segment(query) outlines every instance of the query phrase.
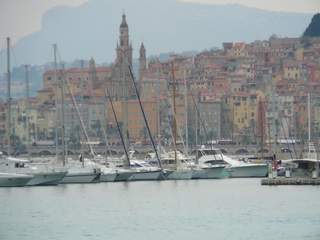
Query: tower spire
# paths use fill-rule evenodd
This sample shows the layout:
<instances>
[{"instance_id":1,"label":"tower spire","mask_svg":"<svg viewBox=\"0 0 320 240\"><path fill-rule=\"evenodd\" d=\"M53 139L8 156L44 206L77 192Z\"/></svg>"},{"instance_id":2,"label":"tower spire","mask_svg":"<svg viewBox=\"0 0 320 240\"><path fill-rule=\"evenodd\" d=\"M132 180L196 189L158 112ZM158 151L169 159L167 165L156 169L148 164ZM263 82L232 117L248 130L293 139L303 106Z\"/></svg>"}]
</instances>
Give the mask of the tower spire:
<instances>
[{"instance_id":1,"label":"tower spire","mask_svg":"<svg viewBox=\"0 0 320 240\"><path fill-rule=\"evenodd\" d=\"M147 68L146 55L146 50L142 41L140 48L139 55L139 80L143 79L142 78L143 73L146 69Z\"/></svg>"},{"instance_id":2,"label":"tower spire","mask_svg":"<svg viewBox=\"0 0 320 240\"><path fill-rule=\"evenodd\" d=\"M146 52L143 42L141 42L140 51L140 57L143 56L145 57L145 52Z\"/></svg>"},{"instance_id":3,"label":"tower spire","mask_svg":"<svg viewBox=\"0 0 320 240\"><path fill-rule=\"evenodd\" d=\"M123 11L122 17L122 21L120 27L121 28L128 28L128 26L126 20L126 16L124 12Z\"/></svg>"},{"instance_id":4,"label":"tower spire","mask_svg":"<svg viewBox=\"0 0 320 240\"><path fill-rule=\"evenodd\" d=\"M117 43L117 61L123 63L127 61L131 66L132 62L132 47L130 43L129 42L129 28L126 20L126 16L124 13L122 16L122 21L120 25L119 32L120 32L119 39L119 46Z\"/></svg>"}]
</instances>

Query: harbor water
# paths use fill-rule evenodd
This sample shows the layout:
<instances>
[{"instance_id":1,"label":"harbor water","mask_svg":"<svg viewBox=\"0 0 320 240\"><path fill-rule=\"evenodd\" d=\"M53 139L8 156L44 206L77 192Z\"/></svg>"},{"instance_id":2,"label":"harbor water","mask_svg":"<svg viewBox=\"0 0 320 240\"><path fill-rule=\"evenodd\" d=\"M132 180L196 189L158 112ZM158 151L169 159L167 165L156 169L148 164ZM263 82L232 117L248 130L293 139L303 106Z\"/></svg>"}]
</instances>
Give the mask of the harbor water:
<instances>
[{"instance_id":1,"label":"harbor water","mask_svg":"<svg viewBox=\"0 0 320 240\"><path fill-rule=\"evenodd\" d=\"M193 239L262 240L277 239L300 240L320 240L320 186L260 186L260 179L222 179L216 180L142 182L86 184L76 184L42 187L0 188L0 240L56 240L108 240L141 239L163 240Z\"/></svg>"}]
</instances>

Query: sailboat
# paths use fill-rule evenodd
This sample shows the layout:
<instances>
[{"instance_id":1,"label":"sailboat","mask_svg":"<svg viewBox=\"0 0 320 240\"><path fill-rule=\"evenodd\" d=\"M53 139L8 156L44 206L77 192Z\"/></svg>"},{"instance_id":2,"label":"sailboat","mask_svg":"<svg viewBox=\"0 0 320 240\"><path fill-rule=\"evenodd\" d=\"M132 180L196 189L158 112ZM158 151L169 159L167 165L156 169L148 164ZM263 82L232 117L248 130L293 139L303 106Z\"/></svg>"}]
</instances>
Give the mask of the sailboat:
<instances>
[{"instance_id":1,"label":"sailboat","mask_svg":"<svg viewBox=\"0 0 320 240\"><path fill-rule=\"evenodd\" d=\"M306 155L304 158L298 159L283 160L281 161L281 165L285 167L286 171L286 177L307 177L318 178L319 176L319 161L317 156L317 152L314 144L311 139L311 106L311 97L309 92L308 95L308 129L308 150Z\"/></svg>"},{"instance_id":2,"label":"sailboat","mask_svg":"<svg viewBox=\"0 0 320 240\"><path fill-rule=\"evenodd\" d=\"M112 176L115 176L113 180L113 181L118 182L127 181L134 173L130 168L130 161L127 149L125 145L124 138L121 131L117 116L114 108L113 101L109 92L107 88L105 90L105 96L109 101L111 105L112 112L116 122L117 128L125 154L122 158L126 164L126 168L122 166L122 167L117 166L117 167L113 172L113 169L110 173L110 169L104 169L109 171L103 171L102 175L106 175L107 176L102 176L103 179L106 178L106 180L108 175L112 174Z\"/></svg>"},{"instance_id":3,"label":"sailboat","mask_svg":"<svg viewBox=\"0 0 320 240\"><path fill-rule=\"evenodd\" d=\"M25 186L33 177L33 175L28 174L24 174L10 173L7 171L7 167L4 169L1 168L2 165L6 167L6 165L3 160L3 154L4 153L0 152L0 187L12 187ZM8 121L7 119L8 124L7 129L9 129L7 136L8 146L7 144L8 149L7 151L9 156L11 152L10 146L11 144L11 116L11 98L10 93L11 95L10 89L11 91L10 74L10 38L7 38L7 67L8 89L8 101L7 99L8 107Z\"/></svg>"},{"instance_id":4,"label":"sailboat","mask_svg":"<svg viewBox=\"0 0 320 240\"><path fill-rule=\"evenodd\" d=\"M130 161L130 169L134 171L134 173L129 177L128 181L144 181L161 180L162 178L162 169L156 166L153 166L146 161L139 159L135 159L134 156L135 151L130 149L129 153Z\"/></svg>"},{"instance_id":5,"label":"sailboat","mask_svg":"<svg viewBox=\"0 0 320 240\"><path fill-rule=\"evenodd\" d=\"M56 57L57 51L57 45L55 44L53 45L54 51L54 58L55 76L55 80L57 84L57 93L59 89L59 85L60 83L61 103L61 117L62 125L61 129L62 141L62 161L63 167L68 169L66 176L62 179L61 183L93 183L99 181L100 174L100 170L95 164L90 161L86 161L82 155L80 156L79 161L73 160L66 161L65 155L66 151L65 146L65 133L64 131L65 127L64 120L65 122L64 115L64 88L66 84L71 97L72 102L78 116L82 130L83 131L87 141L88 141L88 137L85 130L80 114L70 87L68 83L68 79L65 79L64 72L65 71L61 70L61 80L58 84L57 71L57 61ZM58 152L57 131L56 134L56 156L58 161L58 155L57 150ZM58 105L58 98L56 95L56 110ZM94 151L90 148L91 154ZM57 124L58 122L58 112L57 114Z\"/></svg>"},{"instance_id":6,"label":"sailboat","mask_svg":"<svg viewBox=\"0 0 320 240\"><path fill-rule=\"evenodd\" d=\"M171 180L188 180L192 178L192 170L185 164L184 163L182 158L177 156L179 155L178 151L176 145L177 145L176 140L177 129L176 114L176 85L174 71L174 64L172 61L172 66L173 96L173 120L172 118L173 124L172 130L173 134L173 154L175 166L175 168L173 171L169 172L166 178L166 179Z\"/></svg>"},{"instance_id":7,"label":"sailboat","mask_svg":"<svg viewBox=\"0 0 320 240\"><path fill-rule=\"evenodd\" d=\"M161 155L161 158L163 163L166 168L165 167L166 173L166 179L171 180L188 180L192 178L193 173L191 168L192 164L186 156L177 150L172 150L174 151L171 151L166 154Z\"/></svg>"},{"instance_id":8,"label":"sailboat","mask_svg":"<svg viewBox=\"0 0 320 240\"><path fill-rule=\"evenodd\" d=\"M128 152L121 129L120 128L116 114L114 108L112 99L107 88L106 93L110 101L114 117L116 121L117 126L120 137L125 154L125 158L129 169L121 168L123 169L117 169L117 176L115 181L144 181L159 180L162 175L162 169L155 167L149 165L141 160L133 159L134 151L132 150ZM138 97L139 103L146 125L149 131L149 127L145 117L143 109L141 104L139 92L137 90L134 79L133 74L129 65L128 66L129 70L131 79L134 85L136 93ZM154 141L150 135L152 142Z\"/></svg>"},{"instance_id":9,"label":"sailboat","mask_svg":"<svg viewBox=\"0 0 320 240\"><path fill-rule=\"evenodd\" d=\"M11 174L13 173L17 173L32 176L31 180L25 184L29 186L42 185L57 185L62 179L65 175L67 171L62 171L51 169L42 169L36 166L31 166L30 161L22 159L16 158L10 156L11 151L10 149L11 141L10 143L11 131L11 91L10 58L10 39L8 36L7 41L7 46L8 64L7 62L8 72L8 157L1 154L0 158L1 170ZM27 85L26 88L27 92L26 97L27 97L26 102L28 102L28 75L26 70L26 81ZM28 120L28 113L27 115L27 122ZM29 131L29 129L26 130Z\"/></svg>"}]
</instances>

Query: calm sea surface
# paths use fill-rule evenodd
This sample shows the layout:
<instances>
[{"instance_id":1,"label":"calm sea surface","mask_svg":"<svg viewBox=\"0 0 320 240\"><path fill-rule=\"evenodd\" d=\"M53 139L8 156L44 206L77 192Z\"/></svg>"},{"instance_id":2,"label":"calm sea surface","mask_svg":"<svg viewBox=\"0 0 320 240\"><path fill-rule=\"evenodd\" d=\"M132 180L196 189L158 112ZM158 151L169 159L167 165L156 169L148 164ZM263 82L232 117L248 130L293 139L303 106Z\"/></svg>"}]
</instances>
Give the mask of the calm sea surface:
<instances>
[{"instance_id":1,"label":"calm sea surface","mask_svg":"<svg viewBox=\"0 0 320 240\"><path fill-rule=\"evenodd\" d=\"M267 239L300 240L305 239L320 240L320 187L312 186L282 186L276 187L260 186L260 179L226 179L220 180L144 182L87 184L81 185L66 185L51 187L0 188L0 240L36 240L55 239L59 240L124 239L145 239L160 240L194 239L263 240Z\"/></svg>"}]
</instances>

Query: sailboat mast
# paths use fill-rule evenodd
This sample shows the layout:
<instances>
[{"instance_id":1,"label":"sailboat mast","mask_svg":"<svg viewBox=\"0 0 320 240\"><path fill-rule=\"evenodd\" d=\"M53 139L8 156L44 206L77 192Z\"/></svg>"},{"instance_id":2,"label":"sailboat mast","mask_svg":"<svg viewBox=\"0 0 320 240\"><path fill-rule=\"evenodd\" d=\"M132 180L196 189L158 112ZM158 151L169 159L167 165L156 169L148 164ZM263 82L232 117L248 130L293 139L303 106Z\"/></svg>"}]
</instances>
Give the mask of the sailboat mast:
<instances>
[{"instance_id":1,"label":"sailboat mast","mask_svg":"<svg viewBox=\"0 0 320 240\"><path fill-rule=\"evenodd\" d=\"M209 138L209 137L205 122L204 121L201 117L199 108L198 107L197 103L192 92L190 92L192 100L193 100L193 104L194 104L197 115L195 116L197 116L196 121L197 126L196 126L198 130L198 123L199 121L200 125L203 129L205 136L207 142ZM212 140L211 142L211 149L213 149ZM200 132L201 130L202 129L200 128ZM198 137L197 134L196 137Z\"/></svg>"},{"instance_id":2,"label":"sailboat mast","mask_svg":"<svg viewBox=\"0 0 320 240\"><path fill-rule=\"evenodd\" d=\"M264 109L263 108L263 103L261 99L259 102L259 108L258 112L259 110L260 126L260 143L261 155L261 159L265 158L264 157L264 122L263 113Z\"/></svg>"},{"instance_id":3,"label":"sailboat mast","mask_svg":"<svg viewBox=\"0 0 320 240\"><path fill-rule=\"evenodd\" d=\"M198 113L196 110L195 121L195 142L196 156L196 160L198 163Z\"/></svg>"},{"instance_id":4,"label":"sailboat mast","mask_svg":"<svg viewBox=\"0 0 320 240\"><path fill-rule=\"evenodd\" d=\"M129 64L128 66L130 75L135 91L136 95L138 99L139 104L145 124L146 128L147 128L148 134L150 138L153 148L155 152L158 163L159 168L162 168L162 166L160 158L154 142L150 129L145 113L143 109L139 92L135 82L133 73L131 68Z\"/></svg>"},{"instance_id":5,"label":"sailboat mast","mask_svg":"<svg viewBox=\"0 0 320 240\"><path fill-rule=\"evenodd\" d=\"M109 99L111 106L112 110L116 123L117 127L120 137L124 150L128 166L130 169L130 161L128 152L126 147L125 142L122 131L121 130L117 117L114 107L112 99L109 93L108 88L105 88L105 94L108 99Z\"/></svg>"},{"instance_id":6,"label":"sailboat mast","mask_svg":"<svg viewBox=\"0 0 320 240\"><path fill-rule=\"evenodd\" d=\"M25 103L26 121L26 143L27 150L30 144L29 126L29 76L28 65L25 65L25 82L26 98Z\"/></svg>"},{"instance_id":7,"label":"sailboat mast","mask_svg":"<svg viewBox=\"0 0 320 240\"><path fill-rule=\"evenodd\" d=\"M276 103L275 89L273 81L272 81L271 85L272 89L271 94L271 98L272 116L272 140L273 138L272 145L272 151L275 155L276 153L276 145L277 141L276 132L276 110L275 105Z\"/></svg>"},{"instance_id":8,"label":"sailboat mast","mask_svg":"<svg viewBox=\"0 0 320 240\"><path fill-rule=\"evenodd\" d=\"M79 103L80 107L80 108L79 112L81 116L84 116L84 104L85 106L84 100L85 88L84 86L85 82L85 78L83 77L81 77L80 82L81 87L80 104ZM82 134L80 132L79 136L80 140L79 138L80 146L80 152L83 156L83 151L81 142L82 138ZM81 69L82 73L84 69L84 62L83 58L80 62ZM84 165L84 161L82 161L83 166Z\"/></svg>"},{"instance_id":9,"label":"sailboat mast","mask_svg":"<svg viewBox=\"0 0 320 240\"><path fill-rule=\"evenodd\" d=\"M128 125L128 114L129 116L128 109L128 102L129 98L128 85L126 77L127 76L125 68L125 63L122 63L121 65L122 77L124 97L124 109L123 128L124 142L127 149L129 146L129 142Z\"/></svg>"},{"instance_id":10,"label":"sailboat mast","mask_svg":"<svg viewBox=\"0 0 320 240\"><path fill-rule=\"evenodd\" d=\"M158 77L157 81L158 93L156 98L157 100L157 124L158 140L158 144L157 142L159 151L160 153L161 149L161 124L160 107L160 95L161 89L160 82L159 69L157 69L157 79Z\"/></svg>"},{"instance_id":11,"label":"sailboat mast","mask_svg":"<svg viewBox=\"0 0 320 240\"><path fill-rule=\"evenodd\" d=\"M64 80L65 76L64 69L64 64L62 67L61 74L61 81L60 79L61 87L61 108L62 126L61 130L62 136L62 156L63 166L65 166L66 145L65 142L65 124L64 107Z\"/></svg>"},{"instance_id":12,"label":"sailboat mast","mask_svg":"<svg viewBox=\"0 0 320 240\"><path fill-rule=\"evenodd\" d=\"M95 156L95 154L92 147L90 143L90 140L86 130L82 119L81 116L78 106L75 99L71 88L68 79L65 79L63 78L65 81L67 88L67 90L71 98L72 103L74 107L76 110L77 117L78 117L80 122L80 126L83 132L85 138L88 144L90 152L93 157Z\"/></svg>"},{"instance_id":13,"label":"sailboat mast","mask_svg":"<svg viewBox=\"0 0 320 240\"><path fill-rule=\"evenodd\" d=\"M56 152L55 150L56 155L56 159L58 162L58 127L57 125L59 121L58 106L58 96L59 86L57 76L57 45L55 44L53 44L54 56L54 80L56 84L55 104L56 114L56 119L55 136L55 144Z\"/></svg>"},{"instance_id":14,"label":"sailboat mast","mask_svg":"<svg viewBox=\"0 0 320 240\"><path fill-rule=\"evenodd\" d=\"M174 69L174 64L172 61L172 75L173 93L173 125L173 137L174 143L173 141L174 147L174 159L177 167L177 164L178 166L177 160L176 137L176 130L177 132L176 125L176 98L175 100L176 91Z\"/></svg>"},{"instance_id":15,"label":"sailboat mast","mask_svg":"<svg viewBox=\"0 0 320 240\"><path fill-rule=\"evenodd\" d=\"M308 140L310 144L311 141L311 118L310 103L311 99L310 95L310 91L308 94L308 102L307 106L308 110Z\"/></svg>"},{"instance_id":16,"label":"sailboat mast","mask_svg":"<svg viewBox=\"0 0 320 240\"><path fill-rule=\"evenodd\" d=\"M185 105L185 138L186 140L185 151L187 155L189 151L189 147L188 143L189 145L188 132L188 97L187 99L188 95L187 83L186 76L186 71L184 71L184 79L185 91L184 93L185 97L184 95Z\"/></svg>"},{"instance_id":17,"label":"sailboat mast","mask_svg":"<svg viewBox=\"0 0 320 240\"><path fill-rule=\"evenodd\" d=\"M11 38L7 37L7 82L7 102L8 106L7 111L7 138L8 146L7 144L8 152L8 156L10 155L11 151L11 81L10 62L10 39Z\"/></svg>"},{"instance_id":18,"label":"sailboat mast","mask_svg":"<svg viewBox=\"0 0 320 240\"><path fill-rule=\"evenodd\" d=\"M108 153L111 154L108 143L107 128L107 115L106 110L107 112L107 106L106 102L104 102L103 109L103 120L104 120L102 124L103 126L103 134L105 142L105 158L107 162L108 159Z\"/></svg>"}]
</instances>

